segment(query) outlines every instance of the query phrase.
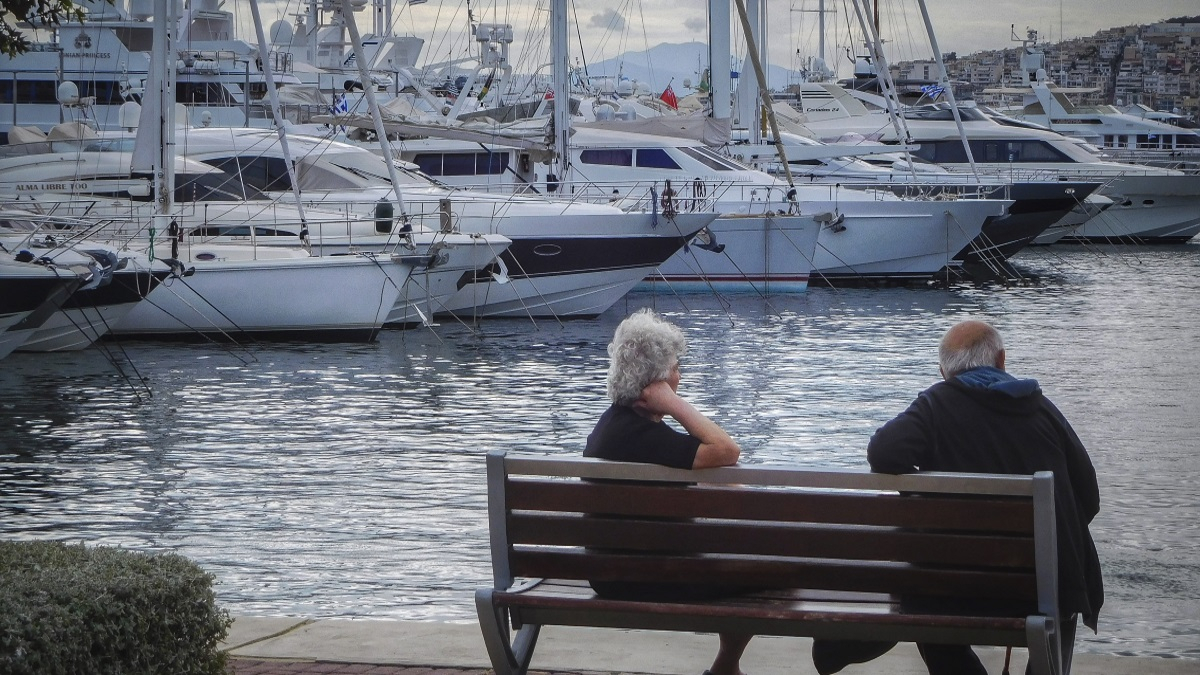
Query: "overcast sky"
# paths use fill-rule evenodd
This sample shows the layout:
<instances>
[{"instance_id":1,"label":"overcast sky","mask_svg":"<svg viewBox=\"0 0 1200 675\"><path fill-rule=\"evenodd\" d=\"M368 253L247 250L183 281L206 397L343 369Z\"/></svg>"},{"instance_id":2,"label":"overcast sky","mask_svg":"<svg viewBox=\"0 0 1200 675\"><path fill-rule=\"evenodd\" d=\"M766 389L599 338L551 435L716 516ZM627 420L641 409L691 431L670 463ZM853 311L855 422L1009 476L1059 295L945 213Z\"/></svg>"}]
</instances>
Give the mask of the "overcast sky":
<instances>
[{"instance_id":1,"label":"overcast sky","mask_svg":"<svg viewBox=\"0 0 1200 675\"><path fill-rule=\"evenodd\" d=\"M1198 0L1057 0L926 0L941 51L966 54L985 49L1001 49L1017 45L1010 40L1013 27L1022 38L1027 28L1036 29L1044 42L1090 35L1101 29L1124 25L1150 23L1172 17L1200 14ZM706 42L706 0L571 0L572 51L577 54L581 40L586 59L593 62L614 57L621 53L642 51L661 43ZM411 6L400 0L395 0L394 31L426 37L426 57L446 58L466 51L468 40L461 29L466 23L466 0L433 0ZM819 0L766 0L769 23L768 44L773 62L794 69L817 52ZM547 49L544 28L549 0L473 0L471 7L476 21L513 24L517 38L513 59L520 70L522 47L529 42L540 51ZM879 0L881 22L891 61L932 56L916 0ZM846 65L846 47L860 53L859 40L851 38L851 27L856 35L858 22L849 0L825 0L827 59ZM301 0L261 0L265 20L297 12ZM224 7L237 13L240 21L249 27L250 15L244 0L226 1ZM360 13L360 29L369 31L369 19Z\"/></svg>"}]
</instances>

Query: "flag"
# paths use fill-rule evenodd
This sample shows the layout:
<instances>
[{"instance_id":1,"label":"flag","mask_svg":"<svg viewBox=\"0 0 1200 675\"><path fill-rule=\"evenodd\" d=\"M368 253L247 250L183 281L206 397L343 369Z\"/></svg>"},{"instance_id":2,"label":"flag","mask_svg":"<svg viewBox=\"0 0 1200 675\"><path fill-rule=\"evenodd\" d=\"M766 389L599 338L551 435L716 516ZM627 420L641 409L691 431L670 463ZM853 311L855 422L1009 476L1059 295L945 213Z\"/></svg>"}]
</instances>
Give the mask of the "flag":
<instances>
[{"instance_id":1,"label":"flag","mask_svg":"<svg viewBox=\"0 0 1200 675\"><path fill-rule=\"evenodd\" d=\"M493 83L496 72L494 68L487 78L477 97L477 100L482 101L486 96Z\"/></svg>"},{"instance_id":2,"label":"flag","mask_svg":"<svg viewBox=\"0 0 1200 675\"><path fill-rule=\"evenodd\" d=\"M931 84L921 87L922 94L932 100L935 100L943 94L945 90L943 86L934 84Z\"/></svg>"},{"instance_id":3,"label":"flag","mask_svg":"<svg viewBox=\"0 0 1200 675\"><path fill-rule=\"evenodd\" d=\"M334 100L334 104L331 109L331 114L338 115L347 113L349 109L348 101L345 95L341 94L335 94Z\"/></svg>"},{"instance_id":4,"label":"flag","mask_svg":"<svg viewBox=\"0 0 1200 675\"><path fill-rule=\"evenodd\" d=\"M552 89L551 90L547 90L544 96L544 100L553 100L554 98L554 93Z\"/></svg>"},{"instance_id":5,"label":"flag","mask_svg":"<svg viewBox=\"0 0 1200 675\"><path fill-rule=\"evenodd\" d=\"M660 96L659 99L674 109L678 109L678 100L670 84L669 83Z\"/></svg>"}]
</instances>

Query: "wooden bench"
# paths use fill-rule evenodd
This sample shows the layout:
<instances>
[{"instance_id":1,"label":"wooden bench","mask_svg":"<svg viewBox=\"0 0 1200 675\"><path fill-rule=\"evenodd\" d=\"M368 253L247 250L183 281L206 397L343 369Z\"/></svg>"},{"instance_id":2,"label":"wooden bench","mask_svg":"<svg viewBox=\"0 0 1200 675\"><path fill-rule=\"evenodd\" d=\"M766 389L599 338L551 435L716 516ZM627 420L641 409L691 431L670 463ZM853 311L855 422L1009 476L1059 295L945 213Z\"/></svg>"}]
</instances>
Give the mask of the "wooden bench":
<instances>
[{"instance_id":1,"label":"wooden bench","mask_svg":"<svg viewBox=\"0 0 1200 675\"><path fill-rule=\"evenodd\" d=\"M931 473L896 476L861 472L742 466L692 471L582 458L561 458L492 452L487 457L488 500L494 587L477 589L476 604L484 639L496 675L521 675L528 670L541 626L553 625L849 639L1026 647L1035 673L1060 675L1062 660L1058 639L1057 566L1052 473L1031 476ZM661 602L604 599L592 592L587 579L644 582L678 581L778 589L707 601ZM947 601L965 603L969 611L928 610Z\"/></svg>"}]
</instances>

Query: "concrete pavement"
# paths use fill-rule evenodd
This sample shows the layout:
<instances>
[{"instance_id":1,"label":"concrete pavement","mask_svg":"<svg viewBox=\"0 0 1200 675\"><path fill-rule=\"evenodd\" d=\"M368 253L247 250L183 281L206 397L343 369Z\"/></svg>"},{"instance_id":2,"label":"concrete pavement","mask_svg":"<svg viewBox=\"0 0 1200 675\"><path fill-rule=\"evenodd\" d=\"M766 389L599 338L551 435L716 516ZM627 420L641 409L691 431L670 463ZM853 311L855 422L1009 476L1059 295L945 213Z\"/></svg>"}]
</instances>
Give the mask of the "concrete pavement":
<instances>
[{"instance_id":1,"label":"concrete pavement","mask_svg":"<svg viewBox=\"0 0 1200 675\"><path fill-rule=\"evenodd\" d=\"M482 675L491 669L478 625L471 623L444 623L386 620L237 617L223 646L232 657L235 675L288 675L369 673L373 675ZM534 671L569 674L622 673L656 675L700 675L710 664L718 643L714 635L549 626L543 628L531 667ZM799 638L759 637L752 641L741 664L748 675L815 675L810 656L810 640ZM1125 657L1075 653L1073 675L1200 675L1200 660ZM926 675L924 666L913 644L901 644L884 656L868 664L852 666L843 671L846 675ZM978 648L989 673L1001 673L1004 649ZM1024 650L1013 650L1011 673L1024 673Z\"/></svg>"}]
</instances>

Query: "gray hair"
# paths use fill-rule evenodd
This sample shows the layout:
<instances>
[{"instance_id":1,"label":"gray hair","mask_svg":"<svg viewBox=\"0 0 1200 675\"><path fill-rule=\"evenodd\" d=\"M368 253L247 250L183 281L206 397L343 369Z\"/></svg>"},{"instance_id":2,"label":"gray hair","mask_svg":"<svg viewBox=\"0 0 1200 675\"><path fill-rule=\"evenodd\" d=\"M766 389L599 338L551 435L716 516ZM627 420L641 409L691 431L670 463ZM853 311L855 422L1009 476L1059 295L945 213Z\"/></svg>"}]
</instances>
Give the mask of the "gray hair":
<instances>
[{"instance_id":1,"label":"gray hair","mask_svg":"<svg viewBox=\"0 0 1200 675\"><path fill-rule=\"evenodd\" d=\"M618 405L631 405L641 397L642 390L653 382L667 379L676 365L686 352L686 341L682 332L679 328L663 319L649 308L643 308L626 318L616 329L613 340L608 346L607 350L610 357L610 364L607 377L607 391L611 400Z\"/></svg>"},{"instance_id":2,"label":"gray hair","mask_svg":"<svg viewBox=\"0 0 1200 675\"><path fill-rule=\"evenodd\" d=\"M996 366L1004 349L1003 341L998 331L988 324L980 321L964 321L952 327L943 337L939 346L939 363L944 378L948 380L968 370L985 366Z\"/></svg>"}]
</instances>

